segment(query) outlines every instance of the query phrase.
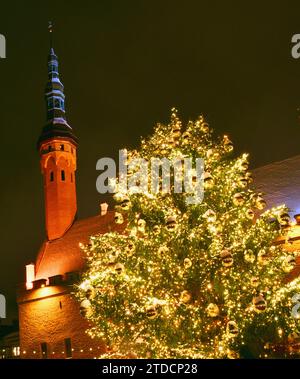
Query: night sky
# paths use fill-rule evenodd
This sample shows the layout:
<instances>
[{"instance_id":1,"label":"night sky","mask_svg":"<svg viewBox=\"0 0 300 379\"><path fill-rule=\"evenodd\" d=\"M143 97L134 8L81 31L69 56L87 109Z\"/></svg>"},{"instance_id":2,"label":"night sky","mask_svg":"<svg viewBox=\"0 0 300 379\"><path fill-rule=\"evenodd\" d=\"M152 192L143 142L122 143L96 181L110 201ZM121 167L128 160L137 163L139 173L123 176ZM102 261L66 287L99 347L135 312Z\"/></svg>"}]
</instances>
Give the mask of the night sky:
<instances>
[{"instance_id":1,"label":"night sky","mask_svg":"<svg viewBox=\"0 0 300 379\"><path fill-rule=\"evenodd\" d=\"M300 32L300 3L289 1L238 1L104 0L75 2L71 1L10 1L0 3L0 31L7 39L7 59L0 59L0 108L1 146L0 151L1 173L0 202L1 215L0 290L8 299L9 319L16 314L15 293L16 285L24 280L24 266L34 260L44 236L43 192L36 142L45 121L44 89L47 78L47 56L49 48L48 21L54 22L54 47L59 59L61 78L65 86L67 118L79 139L77 182L79 218L97 214L102 196L96 192L96 161L103 156L116 157L119 148L137 146L141 135L149 134L155 122L167 122L171 107L176 106L184 121L203 113L217 133L228 133L235 144L237 152L249 151L253 167L300 154L300 124L296 110L300 104L300 61L291 57L291 36Z\"/></svg>"}]
</instances>

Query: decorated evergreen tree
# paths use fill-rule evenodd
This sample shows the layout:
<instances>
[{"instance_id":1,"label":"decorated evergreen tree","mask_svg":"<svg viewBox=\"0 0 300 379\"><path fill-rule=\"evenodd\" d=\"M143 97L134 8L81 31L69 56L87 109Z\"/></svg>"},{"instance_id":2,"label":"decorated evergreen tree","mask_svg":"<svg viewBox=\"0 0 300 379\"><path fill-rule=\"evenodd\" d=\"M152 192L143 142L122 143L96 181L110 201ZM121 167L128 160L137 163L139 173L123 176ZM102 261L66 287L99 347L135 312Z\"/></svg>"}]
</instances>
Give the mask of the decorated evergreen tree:
<instances>
[{"instance_id":1,"label":"decorated evergreen tree","mask_svg":"<svg viewBox=\"0 0 300 379\"><path fill-rule=\"evenodd\" d=\"M149 161L153 157L175 159L203 157L205 164L204 179L204 200L196 204L189 204L186 200L188 193L179 193L160 191L154 195L150 190L140 193L129 189L126 193L116 184L117 191L114 196L116 203L115 223L124 224L124 233L111 232L92 237L88 246L83 247L87 255L87 270L84 274L76 294L81 304L81 310L92 323L89 335L103 339L108 347L107 356L134 356L142 358L238 358L250 349L255 356L265 357L275 355L277 347L296 337L299 321L291 315L294 295L300 292L300 278L286 284L285 277L294 267L297 253L288 253L274 243L279 235L287 232L290 222L286 207L281 206L262 212L266 204L261 194L255 192L248 166L248 155L233 157L233 145L227 136L216 139L202 116L194 122L189 122L184 130L175 110L173 109L169 125L157 125L152 136L142 141L139 151L128 151L128 165L133 158L144 158ZM127 173L127 180L135 173L131 168ZM182 175L193 175L192 171L181 171ZM171 169L170 176L172 185L175 173ZM290 353L287 349L279 353L286 356Z\"/></svg>"}]
</instances>

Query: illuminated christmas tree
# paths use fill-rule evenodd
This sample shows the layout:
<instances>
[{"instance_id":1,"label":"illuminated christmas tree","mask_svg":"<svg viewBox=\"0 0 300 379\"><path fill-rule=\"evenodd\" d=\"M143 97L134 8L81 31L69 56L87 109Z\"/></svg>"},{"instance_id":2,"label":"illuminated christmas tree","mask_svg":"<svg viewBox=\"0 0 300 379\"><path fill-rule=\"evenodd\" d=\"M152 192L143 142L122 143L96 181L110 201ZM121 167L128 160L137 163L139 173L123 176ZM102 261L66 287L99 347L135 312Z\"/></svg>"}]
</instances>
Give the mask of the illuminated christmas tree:
<instances>
[{"instance_id":1,"label":"illuminated christmas tree","mask_svg":"<svg viewBox=\"0 0 300 379\"><path fill-rule=\"evenodd\" d=\"M171 186L169 191L160 190L154 194L149 188L139 193L136 189L141 183L135 177L136 187L125 191L118 180L115 184L117 191L114 196L116 203L115 223L124 224L124 233L111 232L91 238L90 244L84 248L88 258L88 266L77 292L83 314L93 323L89 333L104 340L108 347L107 356L134 356L142 358L239 358L249 346L253 354L262 357L274 355L277 346L297 337L298 320L292 316L293 296L300 291L300 278L286 284L284 278L295 266L296 254L288 253L274 243L279 235L285 232L290 222L286 207L281 206L262 212L266 204L261 194L255 192L249 171L247 154L237 157L233 157L233 145L227 136L216 139L202 116L194 122L189 122L184 130L175 110L168 125L157 125L152 136L142 141L139 151L128 151L127 181L131 180L140 168L133 169L130 163L137 158L143 158L150 162L153 157L179 160L204 158L204 171L203 175L204 197L200 203L188 203L188 192L174 193L175 178L191 177L194 184L195 168L183 168L169 171ZM281 356L290 354L285 350Z\"/></svg>"}]
</instances>

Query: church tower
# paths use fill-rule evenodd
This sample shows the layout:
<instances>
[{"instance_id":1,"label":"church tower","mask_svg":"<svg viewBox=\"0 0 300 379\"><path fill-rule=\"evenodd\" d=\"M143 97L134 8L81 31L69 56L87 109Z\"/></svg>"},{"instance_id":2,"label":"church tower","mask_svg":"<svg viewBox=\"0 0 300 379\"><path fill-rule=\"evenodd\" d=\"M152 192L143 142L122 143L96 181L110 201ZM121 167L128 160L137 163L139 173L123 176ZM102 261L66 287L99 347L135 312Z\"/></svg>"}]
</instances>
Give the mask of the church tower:
<instances>
[{"instance_id":1,"label":"church tower","mask_svg":"<svg viewBox=\"0 0 300 379\"><path fill-rule=\"evenodd\" d=\"M81 272L85 270L86 260L85 252L80 248L81 244L88 244L91 236L107 233L111 231L123 233L124 224L116 224L114 212L106 212L81 220L76 219L77 208L75 175L76 169L76 156L78 141L66 119L64 88L59 76L58 65L58 60L51 43L48 61L48 80L45 92L47 119L38 141L37 145L40 156L40 162L44 183L46 227L47 238L40 247L36 260L26 265L26 278L24 283L18 287L18 303L19 313L21 357L34 359L91 358L97 357L106 351L105 344L100 339L92 338L85 332L93 325L80 313L80 304L72 294L74 284L79 282ZM49 29L52 37L51 23Z\"/></svg>"},{"instance_id":2,"label":"church tower","mask_svg":"<svg viewBox=\"0 0 300 379\"><path fill-rule=\"evenodd\" d=\"M41 170L43 175L44 187L46 229L48 240L53 240L62 237L74 222L77 210L76 189L76 181L75 174L77 165L76 156L78 141L66 119L64 87L59 77L58 64L58 60L51 43L50 52L48 58L48 80L45 91L45 96L47 112L47 120L38 141L37 145L40 156L40 160Z\"/></svg>"}]
</instances>

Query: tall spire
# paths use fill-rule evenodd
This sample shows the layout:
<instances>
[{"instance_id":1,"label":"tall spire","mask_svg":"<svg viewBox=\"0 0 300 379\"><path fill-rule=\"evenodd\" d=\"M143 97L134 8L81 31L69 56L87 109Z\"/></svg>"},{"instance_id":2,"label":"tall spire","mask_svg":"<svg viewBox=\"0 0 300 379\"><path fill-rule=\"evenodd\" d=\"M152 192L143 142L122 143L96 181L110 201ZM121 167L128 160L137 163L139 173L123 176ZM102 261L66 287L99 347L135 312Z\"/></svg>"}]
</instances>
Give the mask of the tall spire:
<instances>
[{"instance_id":1,"label":"tall spire","mask_svg":"<svg viewBox=\"0 0 300 379\"><path fill-rule=\"evenodd\" d=\"M53 44L53 26L52 22L49 22L48 28L50 39L50 49L48 57L48 79L45 90L46 109L47 111L46 124L38 141L38 147L40 146L41 142L47 139L55 137L67 137L72 139L77 144L77 139L73 133L72 129L66 120L65 103L64 87L59 77L58 65L58 58L54 51Z\"/></svg>"}]
</instances>

